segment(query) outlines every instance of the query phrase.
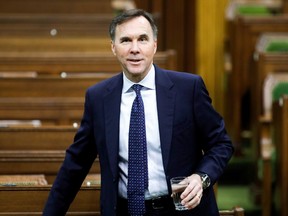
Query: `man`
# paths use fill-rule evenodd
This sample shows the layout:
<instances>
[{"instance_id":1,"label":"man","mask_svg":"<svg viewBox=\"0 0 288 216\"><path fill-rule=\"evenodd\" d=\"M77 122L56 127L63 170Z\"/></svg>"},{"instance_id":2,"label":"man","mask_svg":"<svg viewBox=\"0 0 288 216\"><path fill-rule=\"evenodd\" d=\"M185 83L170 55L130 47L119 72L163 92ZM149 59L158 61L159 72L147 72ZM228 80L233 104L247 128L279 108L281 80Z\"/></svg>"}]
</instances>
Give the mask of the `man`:
<instances>
[{"instance_id":1,"label":"man","mask_svg":"<svg viewBox=\"0 0 288 216\"><path fill-rule=\"evenodd\" d=\"M226 132L223 119L213 108L208 93L202 80L199 76L190 74L164 70L153 64L153 58L157 48L157 28L150 14L138 9L126 11L113 19L110 28L111 44L112 50L122 66L123 73L90 87L86 92L85 108L81 125L75 137L74 142L67 150L66 157L54 183L44 210L43 215L50 216L64 215L69 207L96 157L99 156L101 168L101 215L107 216L120 215L191 215L212 216L219 215L217 206L212 187L222 173L233 153L233 147ZM188 210L183 211L175 211L171 195L170 179L176 176L187 176L189 180L189 185L181 195L182 203ZM134 99L138 99L139 108L145 115L140 122L144 122L144 136L135 122L131 128L134 105ZM139 148L132 154L133 143L144 139L144 152ZM134 163L143 163L137 167L139 171L135 179L131 170ZM133 139L132 133L133 127L137 127L136 133L141 134L141 138ZM141 160L137 160L133 155L140 153ZM140 192L130 192L141 188ZM138 185L131 189L133 183ZM138 200L134 202L135 196Z\"/></svg>"}]
</instances>

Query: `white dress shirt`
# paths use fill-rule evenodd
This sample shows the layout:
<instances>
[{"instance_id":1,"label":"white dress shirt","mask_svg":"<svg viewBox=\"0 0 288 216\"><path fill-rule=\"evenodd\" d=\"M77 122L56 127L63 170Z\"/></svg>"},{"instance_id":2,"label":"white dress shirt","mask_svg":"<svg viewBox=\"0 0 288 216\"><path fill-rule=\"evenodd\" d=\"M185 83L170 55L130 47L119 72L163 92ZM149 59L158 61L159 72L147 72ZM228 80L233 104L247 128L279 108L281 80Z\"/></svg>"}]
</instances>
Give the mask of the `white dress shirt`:
<instances>
[{"instance_id":1,"label":"white dress shirt","mask_svg":"<svg viewBox=\"0 0 288 216\"><path fill-rule=\"evenodd\" d=\"M155 76L155 69L153 65L144 79L140 82L138 84L142 85L141 94L144 103L145 121L146 131L148 166L148 190L145 194L145 199L150 199L155 196L164 195L168 195L168 189L164 172L160 143L160 139L157 106L156 99ZM119 195L124 198L127 198L128 156L128 151L129 129L132 104L136 96L135 91L131 87L134 83L129 80L123 72L123 84L120 115L119 146L119 167L120 171L119 188Z\"/></svg>"}]
</instances>

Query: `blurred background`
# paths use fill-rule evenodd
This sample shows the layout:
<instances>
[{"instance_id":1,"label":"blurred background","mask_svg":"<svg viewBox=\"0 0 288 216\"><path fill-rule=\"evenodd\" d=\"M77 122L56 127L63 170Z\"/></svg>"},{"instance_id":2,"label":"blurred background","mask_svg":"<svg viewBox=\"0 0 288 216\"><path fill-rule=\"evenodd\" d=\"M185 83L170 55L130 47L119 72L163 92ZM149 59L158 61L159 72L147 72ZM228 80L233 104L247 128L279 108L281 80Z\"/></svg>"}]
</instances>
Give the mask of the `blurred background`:
<instances>
[{"instance_id":1,"label":"blurred background","mask_svg":"<svg viewBox=\"0 0 288 216\"><path fill-rule=\"evenodd\" d=\"M70 144L81 120L85 90L88 86L112 76L121 70L110 49L108 27L112 18L121 11L133 8L141 8L153 14L159 28L158 47L155 63L162 67L186 73L198 74L202 76L212 99L214 107L224 118L236 151L223 175L215 187L219 209L230 209L237 205L245 209L245 215L262 216L277 215L288 216L288 147L288 110L287 106L288 82L288 0L110 0L0 0L0 170L1 194L0 200L5 204L0 209L0 213L28 211L40 212L47 192L53 181L64 156L64 150ZM87 183L99 191L99 165L96 161L83 185L84 191ZM11 185L26 186L22 191L33 191L40 196L38 205L24 202L25 198L16 187L11 191ZM32 189L38 185L46 185L42 192ZM25 208L12 207L16 201L22 203ZM79 212L85 211L86 207L72 208Z\"/></svg>"}]
</instances>

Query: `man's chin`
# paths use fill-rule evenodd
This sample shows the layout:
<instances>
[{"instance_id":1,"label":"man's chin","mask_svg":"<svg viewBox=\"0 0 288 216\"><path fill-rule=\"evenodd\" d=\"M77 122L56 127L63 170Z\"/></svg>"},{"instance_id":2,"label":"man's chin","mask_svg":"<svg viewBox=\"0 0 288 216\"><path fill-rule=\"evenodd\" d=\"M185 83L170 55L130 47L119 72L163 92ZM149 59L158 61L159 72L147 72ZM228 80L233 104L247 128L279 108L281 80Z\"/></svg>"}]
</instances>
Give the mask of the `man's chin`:
<instances>
[{"instance_id":1,"label":"man's chin","mask_svg":"<svg viewBox=\"0 0 288 216\"><path fill-rule=\"evenodd\" d=\"M131 74L136 75L138 75L144 73L144 71L143 67L136 66L132 66L128 68L128 70Z\"/></svg>"}]
</instances>

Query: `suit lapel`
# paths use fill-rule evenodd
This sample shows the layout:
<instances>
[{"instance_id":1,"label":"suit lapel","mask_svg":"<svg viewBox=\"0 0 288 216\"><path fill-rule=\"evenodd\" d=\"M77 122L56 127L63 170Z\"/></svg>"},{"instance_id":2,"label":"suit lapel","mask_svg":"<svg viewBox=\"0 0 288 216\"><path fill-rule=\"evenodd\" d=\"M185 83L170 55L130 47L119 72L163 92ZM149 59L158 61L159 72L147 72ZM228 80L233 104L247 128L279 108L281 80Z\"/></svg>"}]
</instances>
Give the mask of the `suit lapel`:
<instances>
[{"instance_id":1,"label":"suit lapel","mask_svg":"<svg viewBox=\"0 0 288 216\"><path fill-rule=\"evenodd\" d=\"M172 134L173 124L174 109L175 97L175 93L173 90L173 84L167 74L159 68L155 67L156 90L157 104L158 114L159 126L161 146L163 160L164 166L166 172L168 164L171 145Z\"/></svg>"},{"instance_id":2,"label":"suit lapel","mask_svg":"<svg viewBox=\"0 0 288 216\"><path fill-rule=\"evenodd\" d=\"M114 176L114 178L116 178L118 173L118 163L119 141L119 126L120 108L122 88L123 82L122 73L115 78L117 79L113 79L111 83L109 83L109 85L107 89L107 93L104 97L104 101L105 123L105 129L106 127L105 133L108 155L109 159L110 167Z\"/></svg>"}]
</instances>

